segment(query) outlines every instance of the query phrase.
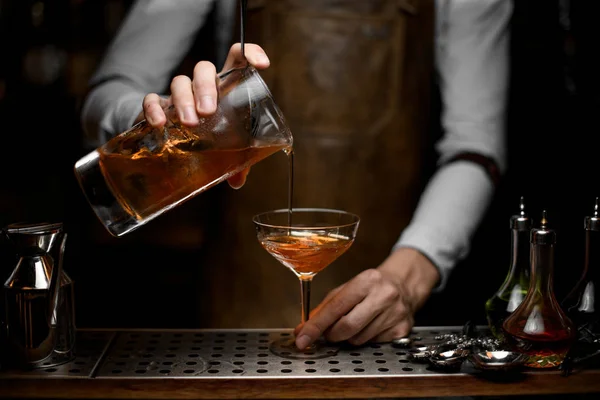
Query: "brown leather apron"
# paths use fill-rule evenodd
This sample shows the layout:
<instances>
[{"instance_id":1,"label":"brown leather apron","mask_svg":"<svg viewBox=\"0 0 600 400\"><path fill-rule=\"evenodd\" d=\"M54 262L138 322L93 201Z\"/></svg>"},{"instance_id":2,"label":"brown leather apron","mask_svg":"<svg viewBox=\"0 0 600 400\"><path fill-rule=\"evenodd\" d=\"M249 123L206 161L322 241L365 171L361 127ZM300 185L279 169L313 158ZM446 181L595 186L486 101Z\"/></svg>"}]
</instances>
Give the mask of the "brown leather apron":
<instances>
[{"instance_id":1,"label":"brown leather apron","mask_svg":"<svg viewBox=\"0 0 600 400\"><path fill-rule=\"evenodd\" d=\"M428 129L433 58L434 0L249 0L247 30L248 42L260 44L271 58L271 67L262 73L291 128L294 139L294 206L338 208L357 213L361 218L358 235L351 249L313 279L312 306L316 306L328 291L350 279L364 269L376 267L387 256L402 230L409 222L423 183L424 150L431 142ZM245 186L239 191L231 191L224 197L221 211L224 216L217 242L199 270L207 292L200 294L202 325L221 328L294 327L300 320L300 292L298 278L263 250L257 241L251 219L254 214L270 209L287 207L288 160L283 152L270 157L253 167Z\"/></svg>"}]
</instances>

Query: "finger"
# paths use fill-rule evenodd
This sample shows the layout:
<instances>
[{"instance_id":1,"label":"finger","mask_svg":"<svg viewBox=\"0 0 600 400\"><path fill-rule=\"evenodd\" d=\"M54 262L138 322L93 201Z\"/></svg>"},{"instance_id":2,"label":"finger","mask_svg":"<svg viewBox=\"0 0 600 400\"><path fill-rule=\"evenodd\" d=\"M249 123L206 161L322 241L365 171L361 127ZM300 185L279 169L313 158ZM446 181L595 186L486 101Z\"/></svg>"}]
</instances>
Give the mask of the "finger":
<instances>
[{"instance_id":1,"label":"finger","mask_svg":"<svg viewBox=\"0 0 600 400\"><path fill-rule=\"evenodd\" d=\"M341 318L325 332L325 336L329 341L338 342L351 339L364 332L361 337L370 334L372 335L362 342L356 344L361 344L365 342L377 333L377 329L381 327L382 323L385 322L385 316L383 316L386 305L375 299L375 295L371 293L360 303L355 306L349 313ZM369 331L366 327L370 327ZM355 344L353 341L349 343Z\"/></svg>"},{"instance_id":2,"label":"finger","mask_svg":"<svg viewBox=\"0 0 600 400\"><path fill-rule=\"evenodd\" d=\"M329 291L321 302L320 305L314 310L318 310L323 305L327 303L334 297L344 288L345 284L343 284Z\"/></svg>"},{"instance_id":3,"label":"finger","mask_svg":"<svg viewBox=\"0 0 600 400\"><path fill-rule=\"evenodd\" d=\"M366 342L371 337L359 342L351 339L358 338L362 338L362 336L358 336L366 327L371 325L376 320L381 321L374 326L378 326L383 319L377 314L369 311L367 312L357 313L355 309L346 316L343 317L325 332L324 337L331 342L336 342L347 341L352 344L361 344Z\"/></svg>"},{"instance_id":4,"label":"finger","mask_svg":"<svg viewBox=\"0 0 600 400\"><path fill-rule=\"evenodd\" d=\"M224 64L223 70L228 70L232 68L244 65L246 60L257 69L264 69L269 67L270 61L264 50L258 45L250 43L246 43L244 47L246 59L244 59L241 53L241 43L237 43L231 46L228 56Z\"/></svg>"},{"instance_id":5,"label":"finger","mask_svg":"<svg viewBox=\"0 0 600 400\"><path fill-rule=\"evenodd\" d=\"M227 179L230 186L234 189L239 189L245 184L250 168L247 168L236 174Z\"/></svg>"},{"instance_id":6,"label":"finger","mask_svg":"<svg viewBox=\"0 0 600 400\"><path fill-rule=\"evenodd\" d=\"M345 284L343 284L331 290L320 303L319 305L310 312L310 317L314 316L322 308L343 288ZM295 328L294 331L294 335L298 336L297 335L301 329L304 324L304 323L300 322Z\"/></svg>"},{"instance_id":7,"label":"finger","mask_svg":"<svg viewBox=\"0 0 600 400\"><path fill-rule=\"evenodd\" d=\"M365 299L354 307L349 313L344 316L325 332L325 337L331 341L336 342L347 340L352 344L360 344L364 343L382 331L391 326L406 314L406 307L401 301L398 291L393 285L384 283L378 283L375 290L371 290Z\"/></svg>"},{"instance_id":8,"label":"finger","mask_svg":"<svg viewBox=\"0 0 600 400\"><path fill-rule=\"evenodd\" d=\"M161 128L165 124L167 119L165 113L161 104L161 99L159 95L154 93L146 95L143 100L143 109L144 117L152 127Z\"/></svg>"},{"instance_id":9,"label":"finger","mask_svg":"<svg viewBox=\"0 0 600 400\"><path fill-rule=\"evenodd\" d=\"M373 318L365 325L361 329L356 331L349 337L343 339L352 345L359 346L367 342L373 338L379 333L384 331L391 327L390 323L389 318L385 313L380 313Z\"/></svg>"},{"instance_id":10,"label":"finger","mask_svg":"<svg viewBox=\"0 0 600 400\"><path fill-rule=\"evenodd\" d=\"M216 73L216 67L212 63L205 61L201 61L194 66L193 79L193 90L196 110L199 115L204 116L211 115L216 111L218 94L217 90Z\"/></svg>"},{"instance_id":11,"label":"finger","mask_svg":"<svg viewBox=\"0 0 600 400\"><path fill-rule=\"evenodd\" d=\"M414 319L412 315L408 317L395 324L386 330L383 331L371 339L370 340L377 343L386 343L398 338L407 337L410 333L414 325Z\"/></svg>"},{"instance_id":12,"label":"finger","mask_svg":"<svg viewBox=\"0 0 600 400\"><path fill-rule=\"evenodd\" d=\"M359 345L371 340L379 335L383 332L397 325L404 320L413 321L413 311L410 304L406 303L401 295L393 285L383 285L374 292L372 297L375 303L380 310L379 314L367 325L360 331L355 333L352 338L348 338L348 342L355 345ZM360 305L367 303L366 301Z\"/></svg>"},{"instance_id":13,"label":"finger","mask_svg":"<svg viewBox=\"0 0 600 400\"><path fill-rule=\"evenodd\" d=\"M347 283L347 285L334 296L316 313L301 328L296 338L296 344L299 349L303 349L317 339L332 325L351 310L365 298L368 292L368 287L364 286L360 275Z\"/></svg>"},{"instance_id":14,"label":"finger","mask_svg":"<svg viewBox=\"0 0 600 400\"><path fill-rule=\"evenodd\" d=\"M192 83L190 78L184 75L174 77L171 83L171 97L179 118L184 125L193 126L199 123L197 114L194 105L194 95L192 91Z\"/></svg>"},{"instance_id":15,"label":"finger","mask_svg":"<svg viewBox=\"0 0 600 400\"><path fill-rule=\"evenodd\" d=\"M363 329L356 333L351 337L347 339L348 343L355 345L361 345L369 341L390 341L395 338L402 337L407 326L409 330L413 323L413 316L402 304L399 308L405 311L400 311L398 307L386 309L370 321Z\"/></svg>"}]
</instances>

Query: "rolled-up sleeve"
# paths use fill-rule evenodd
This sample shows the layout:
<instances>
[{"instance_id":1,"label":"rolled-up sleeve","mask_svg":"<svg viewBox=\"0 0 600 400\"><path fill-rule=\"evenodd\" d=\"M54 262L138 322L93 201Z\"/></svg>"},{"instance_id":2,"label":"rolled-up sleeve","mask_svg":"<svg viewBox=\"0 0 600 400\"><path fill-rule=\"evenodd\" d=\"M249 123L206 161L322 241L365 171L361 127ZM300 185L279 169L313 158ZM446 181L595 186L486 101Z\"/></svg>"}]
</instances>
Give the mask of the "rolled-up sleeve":
<instances>
[{"instance_id":1,"label":"rolled-up sleeve","mask_svg":"<svg viewBox=\"0 0 600 400\"><path fill-rule=\"evenodd\" d=\"M438 168L422 194L410 224L403 231L394 248L405 247L416 248L429 257L439 270L441 278L436 290L443 289L454 266L469 254L471 240L492 200L494 192L494 184L485 168L473 162L464 160L447 163L459 154L472 153L479 154L493 161L501 175L506 169L506 107L508 84L509 64L508 60L510 19L512 12L512 0L437 0L436 64L443 106L441 118L443 133L442 138L435 144L439 155Z\"/></svg>"},{"instance_id":2,"label":"rolled-up sleeve","mask_svg":"<svg viewBox=\"0 0 600 400\"><path fill-rule=\"evenodd\" d=\"M147 93L163 93L167 88L173 73L193 44L197 33L204 23L213 5L213 0L137 0L132 5L120 28L107 49L103 59L89 82L91 88L82 105L81 122L85 137L86 146L97 147L113 136L129 128L142 110L142 100Z\"/></svg>"}]
</instances>

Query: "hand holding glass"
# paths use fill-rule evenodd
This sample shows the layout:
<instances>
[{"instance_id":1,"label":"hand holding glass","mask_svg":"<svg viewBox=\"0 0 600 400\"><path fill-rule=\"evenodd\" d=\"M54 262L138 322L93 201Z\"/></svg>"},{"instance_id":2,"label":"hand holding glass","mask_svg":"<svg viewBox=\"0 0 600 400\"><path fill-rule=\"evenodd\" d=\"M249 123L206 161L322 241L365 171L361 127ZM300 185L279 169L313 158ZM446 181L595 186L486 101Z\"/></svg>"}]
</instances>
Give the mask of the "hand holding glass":
<instances>
[{"instance_id":1,"label":"hand holding glass","mask_svg":"<svg viewBox=\"0 0 600 400\"><path fill-rule=\"evenodd\" d=\"M167 123L162 129L154 129L145 121L114 137L105 144L82 158L75 165L75 175L90 205L106 229L114 236L120 236L134 230L172 208L247 168L279 150L291 151L292 137L281 112L275 103L268 88L254 67L234 68L218 75L217 84L219 99L216 112L212 115L201 119L197 127L191 128L181 124L173 107L166 109Z\"/></svg>"},{"instance_id":2,"label":"hand holding glass","mask_svg":"<svg viewBox=\"0 0 600 400\"><path fill-rule=\"evenodd\" d=\"M353 243L356 235L360 220L358 216L344 211L328 209L311 208L300 208L292 210L284 209L276 210L258 214L253 218L259 242L271 255L288 268L299 278L301 286L302 322L305 323L309 319L310 307L310 289L312 280L315 275L329 265L347 250ZM271 344L271 351L278 355L291 358L320 358L337 353L337 347L320 339L305 349L297 349L294 338L280 340Z\"/></svg>"}]
</instances>

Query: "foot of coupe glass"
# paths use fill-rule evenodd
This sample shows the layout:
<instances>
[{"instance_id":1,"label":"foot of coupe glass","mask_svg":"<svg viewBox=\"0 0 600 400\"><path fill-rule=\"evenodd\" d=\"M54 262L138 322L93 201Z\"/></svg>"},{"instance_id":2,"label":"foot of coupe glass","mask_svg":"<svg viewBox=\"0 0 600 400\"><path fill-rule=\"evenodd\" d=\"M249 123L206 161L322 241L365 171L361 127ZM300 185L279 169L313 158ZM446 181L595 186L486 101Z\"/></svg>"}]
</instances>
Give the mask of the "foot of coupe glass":
<instances>
[{"instance_id":1,"label":"foot of coupe glass","mask_svg":"<svg viewBox=\"0 0 600 400\"><path fill-rule=\"evenodd\" d=\"M316 359L334 356L338 353L340 346L327 342L323 339L319 339L306 348L301 350L297 348L294 338L283 338L273 341L270 345L270 349L273 354L286 358L297 359Z\"/></svg>"}]
</instances>

